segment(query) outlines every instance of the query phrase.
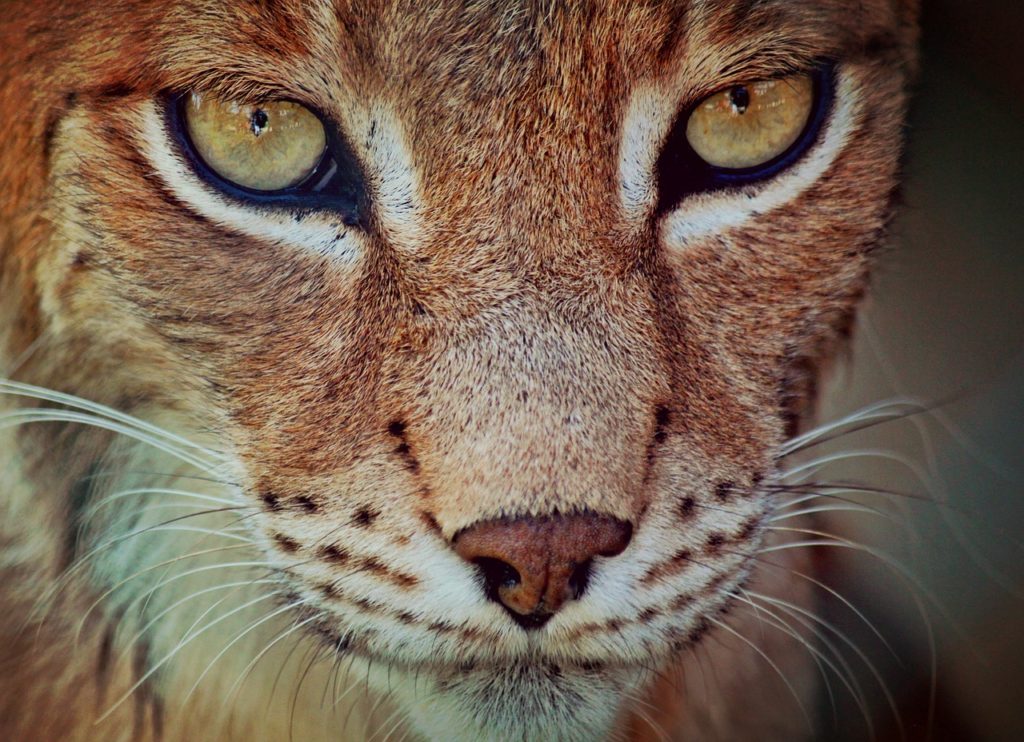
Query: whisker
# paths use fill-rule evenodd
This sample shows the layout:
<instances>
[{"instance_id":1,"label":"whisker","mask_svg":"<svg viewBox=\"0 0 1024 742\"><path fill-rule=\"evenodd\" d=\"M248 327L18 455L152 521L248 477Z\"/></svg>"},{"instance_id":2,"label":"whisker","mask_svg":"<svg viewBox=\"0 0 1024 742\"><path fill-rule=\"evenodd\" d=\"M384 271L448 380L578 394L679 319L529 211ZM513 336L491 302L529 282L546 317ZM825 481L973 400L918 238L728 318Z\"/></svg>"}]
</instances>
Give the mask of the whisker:
<instances>
[{"instance_id":1,"label":"whisker","mask_svg":"<svg viewBox=\"0 0 1024 742\"><path fill-rule=\"evenodd\" d=\"M864 514L881 518L907 532L911 530L905 519L897 518L893 513L887 513L876 508L862 506L852 503L843 505L822 505L805 508L789 512L784 512L766 519L768 523L779 523L810 515L830 513L843 513ZM815 499L818 497L813 495L811 499Z\"/></svg>"},{"instance_id":2,"label":"whisker","mask_svg":"<svg viewBox=\"0 0 1024 742\"><path fill-rule=\"evenodd\" d=\"M153 618L144 625L126 642L128 646L132 646L154 626L169 614L181 606L203 595L224 590L270 584L279 584L279 581L270 579L256 579L254 580L244 580L225 583L205 588L194 592L176 601L156 614Z\"/></svg>"},{"instance_id":3,"label":"whisker","mask_svg":"<svg viewBox=\"0 0 1024 742\"><path fill-rule=\"evenodd\" d=\"M905 419L930 412L934 408L922 402L909 398L895 398L891 400L877 402L834 421L825 424L792 438L782 446L779 458L784 458L817 446L831 442L839 438L869 429L885 423Z\"/></svg>"},{"instance_id":4,"label":"whisker","mask_svg":"<svg viewBox=\"0 0 1024 742\"><path fill-rule=\"evenodd\" d=\"M802 636L785 621L772 612L739 595L733 596L753 609L752 614L758 619L758 625L762 627L766 626L778 630L797 641L808 654L814 663L821 677L828 699L834 721L838 724L838 708L834 691L826 667L830 667L835 673L836 670L824 662L821 653L812 646L808 639ZM762 612L767 615L768 619L761 617Z\"/></svg>"},{"instance_id":5,"label":"whisker","mask_svg":"<svg viewBox=\"0 0 1024 742\"><path fill-rule=\"evenodd\" d=\"M221 456L215 452L183 437L136 417L107 406L80 397L33 385L0 378L0 394L4 394L50 402L74 409L81 410L95 417L91 419L104 418L158 438L162 438L183 448L196 450L220 460Z\"/></svg>"},{"instance_id":6,"label":"whisker","mask_svg":"<svg viewBox=\"0 0 1024 742\"><path fill-rule=\"evenodd\" d=\"M827 465L838 462L869 458L880 459L897 463L903 466L914 475L917 480L928 489L931 479L923 469L907 457L897 452L883 449L854 449L821 456L810 460L778 474L781 480L787 480L810 471L817 471Z\"/></svg>"},{"instance_id":7,"label":"whisker","mask_svg":"<svg viewBox=\"0 0 1024 742\"><path fill-rule=\"evenodd\" d=\"M104 508L116 502L129 497L135 497L143 495L155 495L165 497L177 497L202 501L227 506L238 506L238 502L230 499L213 496L206 494L176 489L149 487L151 488L136 488L120 491L107 496L89 507L86 518L91 517Z\"/></svg>"},{"instance_id":8,"label":"whisker","mask_svg":"<svg viewBox=\"0 0 1024 742\"><path fill-rule=\"evenodd\" d=\"M652 716L645 711L643 707L649 708L656 712L658 710L644 699L634 693L627 691L624 695L630 703L630 711L640 718L662 742L672 742L670 735L667 732Z\"/></svg>"},{"instance_id":9,"label":"whisker","mask_svg":"<svg viewBox=\"0 0 1024 742\"><path fill-rule=\"evenodd\" d=\"M311 623L322 618L322 613L318 613L298 623L296 623L281 632L258 653L253 658L245 667L229 689L225 697L225 701L229 703L244 681L262 658L276 645L280 642Z\"/></svg>"},{"instance_id":10,"label":"whisker","mask_svg":"<svg viewBox=\"0 0 1024 742\"><path fill-rule=\"evenodd\" d=\"M259 509L253 505L237 505L199 510L195 510L193 505L189 503L162 503L145 506L144 511L128 513L117 520L111 522L105 528L110 531L117 531L122 526L138 521L141 515L149 515L160 511L190 509L188 513L164 521L156 525L163 526L196 518L243 510ZM243 536L248 532L232 523L215 530L221 534ZM83 522L82 526L86 529L89 525L88 522Z\"/></svg>"},{"instance_id":11,"label":"whisker","mask_svg":"<svg viewBox=\"0 0 1024 742\"><path fill-rule=\"evenodd\" d=\"M967 634L960 625L950 614L940 600L929 590L903 565L889 555L861 544L827 533L802 529L777 529L781 530L801 530L805 533L822 536L818 538L766 547L759 553L768 553L796 548L821 547L846 549L870 555L879 560L889 571L912 587L911 595L919 607L919 612L930 637L933 633L930 620L919 600L919 596L924 596L929 603L964 642L973 649Z\"/></svg>"},{"instance_id":12,"label":"whisker","mask_svg":"<svg viewBox=\"0 0 1024 742\"><path fill-rule=\"evenodd\" d=\"M185 637L169 652L147 670L118 700L96 719L96 724L101 723L113 713L121 704L135 693L144 683L185 646L201 635L229 617L262 601L274 597L277 593L269 593L257 597L232 610ZM285 609L293 608L295 604L288 604Z\"/></svg>"},{"instance_id":13,"label":"whisker","mask_svg":"<svg viewBox=\"0 0 1024 742\"><path fill-rule=\"evenodd\" d=\"M174 563L212 553L245 547L241 546L226 546L195 552L158 563L138 571L109 588L91 604L79 622L75 637L75 643L77 644L89 616L99 605L120 588L135 579L149 572ZM197 574L217 569L225 569L235 567L257 567L261 566L274 567L270 563L263 561L248 561L246 562L232 562L207 565L182 572L160 582L134 598L126 606L130 607L150 594L175 581Z\"/></svg>"},{"instance_id":14,"label":"whisker","mask_svg":"<svg viewBox=\"0 0 1024 742\"><path fill-rule=\"evenodd\" d=\"M308 599L300 599L279 608L251 624L228 643L217 653L198 677L182 700L183 708L200 684L216 663L222 657L236 644L254 630L268 621L283 613L309 603ZM278 595L279 591L268 595Z\"/></svg>"},{"instance_id":15,"label":"whisker","mask_svg":"<svg viewBox=\"0 0 1024 742\"><path fill-rule=\"evenodd\" d=\"M883 694L887 704L900 729L900 737L905 740L906 732L895 700L881 673L860 647L842 631L832 623L814 613L791 602L752 591L745 591L752 599L764 601L777 606L789 615L798 614L828 630L853 651L869 671Z\"/></svg>"},{"instance_id":16,"label":"whisker","mask_svg":"<svg viewBox=\"0 0 1024 742\"><path fill-rule=\"evenodd\" d=\"M149 435L126 424L96 416L72 411L65 411L49 408L47 409L24 409L0 414L0 429L16 427L29 423L60 422L81 424L115 433L148 445L200 470L207 471L216 471L216 465L190 453L177 445L163 441L153 435Z\"/></svg>"},{"instance_id":17,"label":"whisker","mask_svg":"<svg viewBox=\"0 0 1024 742\"><path fill-rule=\"evenodd\" d=\"M42 593L36 601L25 622L25 626L36 621L41 628L46 619L46 615L55 606L58 596L71 585L76 575L87 567L90 561L127 538L144 533L163 531L199 533L225 536L237 540L244 540L245 544L218 547L212 550L187 554L148 568L157 568L163 564L172 564L179 560L217 551L248 547L253 542L233 534L223 534L217 530L180 526L171 526L159 528L154 526L124 537L104 543L82 556L59 577L55 580L54 584ZM89 613L98 605L98 601L90 607L82 621L88 617ZM104 597L110 594L109 590Z\"/></svg>"},{"instance_id":18,"label":"whisker","mask_svg":"<svg viewBox=\"0 0 1024 742\"><path fill-rule=\"evenodd\" d=\"M856 674L847 659L825 632L817 627L814 622L777 606L779 610L783 610L788 617L809 632L831 655L832 660L822 651L815 648L822 660L839 680L857 707L867 727L869 739L875 740L876 736L874 720L870 712L866 696ZM792 624L773 610L767 609L774 617L788 627L792 627Z\"/></svg>"},{"instance_id":19,"label":"whisker","mask_svg":"<svg viewBox=\"0 0 1024 742\"><path fill-rule=\"evenodd\" d=\"M93 472L82 477L79 481L85 481L108 478L127 476L155 479L177 480L178 479L210 483L237 490L241 488L240 484L231 480L199 474L188 474L181 471L172 472L118 467L114 470Z\"/></svg>"},{"instance_id":20,"label":"whisker","mask_svg":"<svg viewBox=\"0 0 1024 742\"><path fill-rule=\"evenodd\" d=\"M775 661L770 658L762 649L724 622L714 617L708 617L709 621L737 638L747 645L767 663L783 682L793 697L807 726L808 732L813 733L813 725L806 709L792 683L781 670Z\"/></svg>"},{"instance_id":21,"label":"whisker","mask_svg":"<svg viewBox=\"0 0 1024 742\"><path fill-rule=\"evenodd\" d=\"M772 567L803 579L823 590L838 600L858 618L877 638L901 667L905 667L906 665L890 643L872 621L847 598L834 588L815 578L791 567L780 565L758 556L749 556L762 565ZM725 552L741 556L746 556L743 552L729 551Z\"/></svg>"}]
</instances>

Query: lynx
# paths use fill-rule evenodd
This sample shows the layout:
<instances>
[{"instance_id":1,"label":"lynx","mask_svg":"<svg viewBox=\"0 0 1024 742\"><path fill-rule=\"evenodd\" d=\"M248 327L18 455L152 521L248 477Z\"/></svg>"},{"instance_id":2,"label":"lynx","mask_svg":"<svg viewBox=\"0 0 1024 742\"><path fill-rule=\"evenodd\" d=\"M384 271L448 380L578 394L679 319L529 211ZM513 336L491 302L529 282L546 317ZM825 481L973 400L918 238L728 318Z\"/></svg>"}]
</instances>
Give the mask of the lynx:
<instances>
[{"instance_id":1,"label":"lynx","mask_svg":"<svg viewBox=\"0 0 1024 742\"><path fill-rule=\"evenodd\" d=\"M0 738L23 740L788 740L812 737L823 652L813 640L817 593L829 577L805 543L815 521L788 507L787 460L825 435L811 425L816 382L844 343L894 209L908 81L914 73L914 0L681 0L621 2L614 0L112 0L102 3L6 0L0 24L0 388L0 486L2 490Z\"/></svg>"}]
</instances>

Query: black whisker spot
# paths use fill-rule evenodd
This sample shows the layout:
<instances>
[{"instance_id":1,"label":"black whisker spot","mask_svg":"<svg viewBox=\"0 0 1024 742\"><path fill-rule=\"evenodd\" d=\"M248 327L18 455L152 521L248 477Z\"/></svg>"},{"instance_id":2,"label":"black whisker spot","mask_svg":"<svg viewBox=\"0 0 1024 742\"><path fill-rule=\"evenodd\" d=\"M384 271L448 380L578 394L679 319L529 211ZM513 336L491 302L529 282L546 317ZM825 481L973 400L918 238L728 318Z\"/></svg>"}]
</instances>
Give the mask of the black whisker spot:
<instances>
[{"instance_id":1,"label":"black whisker spot","mask_svg":"<svg viewBox=\"0 0 1024 742\"><path fill-rule=\"evenodd\" d=\"M301 548L301 544L294 539L280 533L276 533L273 537L278 546L287 553L295 553Z\"/></svg>"},{"instance_id":2,"label":"black whisker spot","mask_svg":"<svg viewBox=\"0 0 1024 742\"><path fill-rule=\"evenodd\" d=\"M321 558L335 564L344 564L350 559L350 554L345 550L335 545L329 545L321 548L318 553Z\"/></svg>"},{"instance_id":3,"label":"black whisker spot","mask_svg":"<svg viewBox=\"0 0 1024 742\"><path fill-rule=\"evenodd\" d=\"M726 538L724 534L715 532L709 535L705 543L704 551L708 554L714 554L718 552L726 541Z\"/></svg>"},{"instance_id":4,"label":"black whisker spot","mask_svg":"<svg viewBox=\"0 0 1024 742\"><path fill-rule=\"evenodd\" d=\"M735 486L734 482L730 481L723 481L716 484L714 495L719 502L726 502L733 493Z\"/></svg>"},{"instance_id":5,"label":"black whisker spot","mask_svg":"<svg viewBox=\"0 0 1024 742\"><path fill-rule=\"evenodd\" d=\"M359 509L354 515L352 519L353 525L365 528L370 527L381 514L379 510L367 506Z\"/></svg>"},{"instance_id":6,"label":"black whisker spot","mask_svg":"<svg viewBox=\"0 0 1024 742\"><path fill-rule=\"evenodd\" d=\"M421 513L421 519L430 531L441 536L442 530L436 519L431 513L425 511Z\"/></svg>"},{"instance_id":7,"label":"black whisker spot","mask_svg":"<svg viewBox=\"0 0 1024 742\"><path fill-rule=\"evenodd\" d=\"M748 540L756 531L759 525L759 520L757 517L753 517L744 522L735 537L735 540L740 541Z\"/></svg>"}]
</instances>

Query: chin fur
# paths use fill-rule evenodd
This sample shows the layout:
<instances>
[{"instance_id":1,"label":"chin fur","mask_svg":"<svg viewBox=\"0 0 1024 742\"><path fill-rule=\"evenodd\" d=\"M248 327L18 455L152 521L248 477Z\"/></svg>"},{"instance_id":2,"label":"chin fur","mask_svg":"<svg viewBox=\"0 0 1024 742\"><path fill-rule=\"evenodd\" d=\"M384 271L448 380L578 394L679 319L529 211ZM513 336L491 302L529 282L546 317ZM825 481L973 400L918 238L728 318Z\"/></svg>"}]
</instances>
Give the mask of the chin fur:
<instances>
[{"instance_id":1,"label":"chin fur","mask_svg":"<svg viewBox=\"0 0 1024 742\"><path fill-rule=\"evenodd\" d=\"M411 725L427 739L448 739L454 742L525 742L529 740L547 740L563 742L582 742L609 738L630 693L640 685L640 673L631 669L597 673L548 665L520 664L506 667L438 675L425 681L422 677L416 682L403 688Z\"/></svg>"}]
</instances>

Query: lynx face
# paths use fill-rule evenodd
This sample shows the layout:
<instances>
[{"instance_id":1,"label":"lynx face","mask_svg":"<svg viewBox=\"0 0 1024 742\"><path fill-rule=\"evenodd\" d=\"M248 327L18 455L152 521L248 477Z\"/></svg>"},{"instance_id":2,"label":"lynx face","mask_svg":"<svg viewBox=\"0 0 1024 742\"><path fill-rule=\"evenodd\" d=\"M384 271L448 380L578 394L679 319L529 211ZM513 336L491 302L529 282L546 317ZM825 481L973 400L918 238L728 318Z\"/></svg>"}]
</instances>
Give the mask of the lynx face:
<instances>
[{"instance_id":1,"label":"lynx face","mask_svg":"<svg viewBox=\"0 0 1024 742\"><path fill-rule=\"evenodd\" d=\"M72 4L58 20L34 2L7 26L0 109L15 129L0 150L5 191L2 307L9 363L34 348L18 377L154 420L206 446L196 457L237 519L214 535L234 534L243 550L214 559L264 570L218 611L262 596L310 646L395 672L394 701L428 737L591 740L610 733L630 698L646 691L649 671L703 640L746 584L759 578L780 448L812 400L815 375L846 331L891 210L913 31L910 1L615 3L177 2ZM140 677L159 697L189 672L169 651L195 623L168 630L177 594L133 602L110 593L144 567L198 548L166 533L153 554L124 535L138 524L167 522L159 497L123 498L84 528L74 486L98 460L138 483L136 468L66 436L60 444L77 453L42 507L58 531L37 548L51 565L124 540L78 574L106 617L153 633ZM86 504L118 496L112 488L85 487ZM70 555L55 546L77 531Z\"/></svg>"}]
</instances>

